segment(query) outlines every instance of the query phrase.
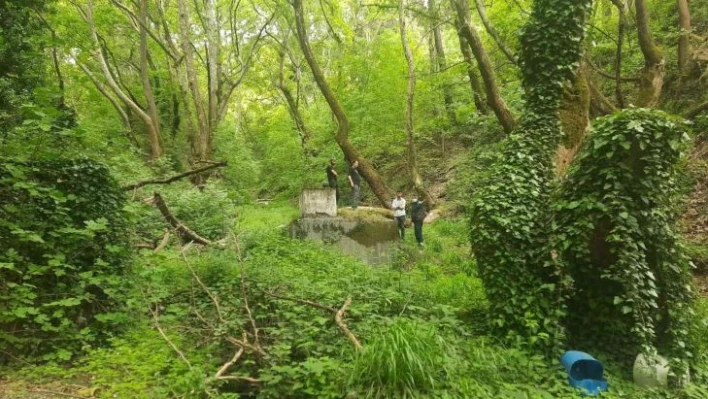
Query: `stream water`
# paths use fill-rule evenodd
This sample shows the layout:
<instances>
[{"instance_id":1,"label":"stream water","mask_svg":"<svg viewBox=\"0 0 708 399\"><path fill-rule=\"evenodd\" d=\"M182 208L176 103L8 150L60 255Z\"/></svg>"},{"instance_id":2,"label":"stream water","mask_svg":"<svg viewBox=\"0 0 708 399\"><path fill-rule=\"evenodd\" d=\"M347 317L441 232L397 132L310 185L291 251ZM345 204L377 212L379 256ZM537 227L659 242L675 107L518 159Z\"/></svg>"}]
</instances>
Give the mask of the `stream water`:
<instances>
[{"instance_id":1,"label":"stream water","mask_svg":"<svg viewBox=\"0 0 708 399\"><path fill-rule=\"evenodd\" d=\"M367 222L346 220L339 217L307 217L298 219L291 224L290 229L291 238L308 239L325 243L336 247L346 254L356 257L371 265L387 263L393 260L395 252L394 247L398 241L398 235L396 225L394 221Z\"/></svg>"}]
</instances>

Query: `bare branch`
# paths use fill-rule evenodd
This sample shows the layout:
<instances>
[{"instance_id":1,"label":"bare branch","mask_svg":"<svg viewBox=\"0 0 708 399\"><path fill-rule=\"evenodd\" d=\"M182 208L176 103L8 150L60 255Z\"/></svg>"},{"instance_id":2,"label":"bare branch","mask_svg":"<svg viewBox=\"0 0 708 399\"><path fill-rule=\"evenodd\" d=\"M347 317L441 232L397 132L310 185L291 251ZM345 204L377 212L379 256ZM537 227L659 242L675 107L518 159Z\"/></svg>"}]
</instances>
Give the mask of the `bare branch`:
<instances>
[{"instance_id":1,"label":"bare branch","mask_svg":"<svg viewBox=\"0 0 708 399\"><path fill-rule=\"evenodd\" d=\"M213 245L214 243L207 239L202 237L198 234L186 226L173 215L172 214L160 194L156 192L154 194L154 203L168 222L184 237L190 240L203 245Z\"/></svg>"},{"instance_id":2,"label":"bare branch","mask_svg":"<svg viewBox=\"0 0 708 399\"><path fill-rule=\"evenodd\" d=\"M219 167L225 167L229 164L225 161L220 161L222 162L210 163L209 165L172 176L168 178L160 179L150 179L141 181L131 184L120 187L126 191L136 189L142 187L146 185L155 184L168 184L186 177L205 172L205 171Z\"/></svg>"},{"instance_id":3,"label":"bare branch","mask_svg":"<svg viewBox=\"0 0 708 399\"><path fill-rule=\"evenodd\" d=\"M183 352L179 350L179 349L166 334L162 328L159 322L159 315L157 310L153 310L149 304L148 308L153 317L153 323L156 328L162 337L168 344L187 365L190 370L192 370L192 366L188 359L185 356ZM146 302L148 302L147 296L141 288L141 292Z\"/></svg>"},{"instance_id":4,"label":"bare branch","mask_svg":"<svg viewBox=\"0 0 708 399\"><path fill-rule=\"evenodd\" d=\"M256 347L260 347L259 338L259 331L256 324L251 310L249 306L247 297L245 280L244 263L241 254L241 250L237 239L235 243L237 251L238 260L240 264L240 275L241 291L244 303L244 307L247 313L253 332Z\"/></svg>"},{"instance_id":5,"label":"bare branch","mask_svg":"<svg viewBox=\"0 0 708 399\"><path fill-rule=\"evenodd\" d=\"M275 293L266 291L262 291L265 295L273 297L278 299L295 302L313 307L330 312L336 315L337 309L315 302L298 298L289 297L280 295Z\"/></svg>"},{"instance_id":6,"label":"bare branch","mask_svg":"<svg viewBox=\"0 0 708 399\"><path fill-rule=\"evenodd\" d=\"M161 241L159 245L154 248L153 252L156 253L160 251L166 247L169 241L170 235L170 231L166 230Z\"/></svg>"},{"instance_id":7,"label":"bare branch","mask_svg":"<svg viewBox=\"0 0 708 399\"><path fill-rule=\"evenodd\" d=\"M360 350L363 348L360 342L347 326L343 320L343 315L345 314L346 310L351 304L352 300L351 296L346 298L345 302L335 316L335 321L339 327L356 348L356 350Z\"/></svg>"},{"instance_id":8,"label":"bare branch","mask_svg":"<svg viewBox=\"0 0 708 399\"><path fill-rule=\"evenodd\" d=\"M189 269L191 274L195 280L200 286L203 290L211 299L214 304L217 315L220 321L225 324L226 322L223 317L219 303L218 297L212 293L209 289L202 281L192 267L188 260L184 251L182 251L181 255L185 264Z\"/></svg>"},{"instance_id":9,"label":"bare branch","mask_svg":"<svg viewBox=\"0 0 708 399\"><path fill-rule=\"evenodd\" d=\"M232 365L236 363L244 352L244 348L239 348L235 353L231 360L227 362L219 369L215 375L216 380L217 379L222 379L223 374L225 374Z\"/></svg>"}]
</instances>

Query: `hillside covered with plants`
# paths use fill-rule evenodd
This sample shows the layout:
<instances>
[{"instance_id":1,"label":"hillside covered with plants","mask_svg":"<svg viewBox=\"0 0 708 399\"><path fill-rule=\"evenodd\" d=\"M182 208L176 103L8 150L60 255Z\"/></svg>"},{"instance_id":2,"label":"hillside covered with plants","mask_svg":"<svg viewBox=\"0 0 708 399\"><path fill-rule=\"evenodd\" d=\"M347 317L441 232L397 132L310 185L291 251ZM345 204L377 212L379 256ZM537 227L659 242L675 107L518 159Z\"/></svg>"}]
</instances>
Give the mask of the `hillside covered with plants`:
<instances>
[{"instance_id":1,"label":"hillside covered with plants","mask_svg":"<svg viewBox=\"0 0 708 399\"><path fill-rule=\"evenodd\" d=\"M586 394L570 385L559 357L569 349L590 353L602 363L609 387L602 398L708 398L708 0L0 0L0 398L581 398ZM333 185L329 164L338 178L338 218L316 217L335 226L315 241L296 233L301 193ZM396 230L391 202L399 191L407 200L420 199L427 210L423 243L416 245L413 231L379 246L387 226ZM667 381L652 388L635 383L632 370L638 357L666 359ZM346 225L385 255L377 263L351 254L340 244ZM362 181L360 198L349 166L356 161Z\"/></svg>"}]
</instances>

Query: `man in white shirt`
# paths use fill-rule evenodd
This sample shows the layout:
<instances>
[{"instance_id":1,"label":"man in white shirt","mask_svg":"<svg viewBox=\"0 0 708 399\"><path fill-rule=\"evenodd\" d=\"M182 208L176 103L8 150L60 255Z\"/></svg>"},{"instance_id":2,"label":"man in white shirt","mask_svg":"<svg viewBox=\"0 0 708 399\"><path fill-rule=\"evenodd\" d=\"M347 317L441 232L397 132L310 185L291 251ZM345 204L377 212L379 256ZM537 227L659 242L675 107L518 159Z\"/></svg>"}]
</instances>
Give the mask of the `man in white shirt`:
<instances>
[{"instance_id":1,"label":"man in white shirt","mask_svg":"<svg viewBox=\"0 0 708 399\"><path fill-rule=\"evenodd\" d=\"M403 193L398 190L396 198L394 198L391 204L391 208L393 209L393 213L394 217L397 222L398 226L399 237L402 241L405 236L405 223L406 213L405 209L406 205L406 201L403 197Z\"/></svg>"}]
</instances>

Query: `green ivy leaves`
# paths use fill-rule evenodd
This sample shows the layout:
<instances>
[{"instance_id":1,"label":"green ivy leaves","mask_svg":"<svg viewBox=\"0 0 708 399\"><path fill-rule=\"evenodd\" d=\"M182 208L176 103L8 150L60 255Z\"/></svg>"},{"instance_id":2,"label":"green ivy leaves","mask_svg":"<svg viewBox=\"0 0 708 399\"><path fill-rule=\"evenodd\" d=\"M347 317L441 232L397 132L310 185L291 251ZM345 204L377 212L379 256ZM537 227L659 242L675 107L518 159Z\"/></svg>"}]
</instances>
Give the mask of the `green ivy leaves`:
<instances>
[{"instance_id":1,"label":"green ivy leaves","mask_svg":"<svg viewBox=\"0 0 708 399\"><path fill-rule=\"evenodd\" d=\"M563 181L554 204L555 225L552 244L573 280L568 323L572 343L580 345L596 345L631 360L640 351L659 351L681 361L691 356L686 340L692 302L690 265L674 229L677 195L677 167L688 138L681 123L661 112L644 109L630 109L596 121L594 130ZM589 205L581 208L572 205L580 201Z\"/></svg>"},{"instance_id":2,"label":"green ivy leaves","mask_svg":"<svg viewBox=\"0 0 708 399\"><path fill-rule=\"evenodd\" d=\"M124 194L105 166L88 159L29 162L3 161L0 166L0 240L3 244L0 250L0 335L11 335L14 339L0 342L0 351L30 356L43 355L44 360L58 357L48 353L61 348L70 355L82 342L96 338L96 334L90 327L96 312L110 308L112 295L121 282L113 277L122 272L121 263L126 253L126 225L123 214ZM59 358L67 358L64 352Z\"/></svg>"}]
</instances>

